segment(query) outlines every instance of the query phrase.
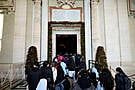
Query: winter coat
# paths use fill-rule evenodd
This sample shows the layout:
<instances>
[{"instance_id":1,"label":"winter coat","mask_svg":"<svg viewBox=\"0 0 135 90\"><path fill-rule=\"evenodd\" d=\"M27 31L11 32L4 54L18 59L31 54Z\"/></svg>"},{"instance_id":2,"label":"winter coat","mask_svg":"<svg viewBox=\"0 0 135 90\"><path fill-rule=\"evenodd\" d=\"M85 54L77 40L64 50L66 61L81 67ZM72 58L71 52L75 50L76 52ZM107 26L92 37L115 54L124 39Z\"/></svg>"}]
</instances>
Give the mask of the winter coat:
<instances>
[{"instance_id":1,"label":"winter coat","mask_svg":"<svg viewBox=\"0 0 135 90\"><path fill-rule=\"evenodd\" d=\"M91 72L90 74L89 72L89 76L91 80L91 81L95 87L96 88L98 83L95 72Z\"/></svg>"},{"instance_id":2,"label":"winter coat","mask_svg":"<svg viewBox=\"0 0 135 90\"><path fill-rule=\"evenodd\" d=\"M47 87L50 88L51 88L50 85L53 85L54 81L53 80L53 73L51 68L49 67L42 67L40 70L40 79L44 79L43 78L47 80Z\"/></svg>"},{"instance_id":3,"label":"winter coat","mask_svg":"<svg viewBox=\"0 0 135 90\"><path fill-rule=\"evenodd\" d=\"M91 81L89 77L82 77L78 78L78 81L77 82L80 87L80 88L85 89L90 87L91 85Z\"/></svg>"},{"instance_id":4,"label":"winter coat","mask_svg":"<svg viewBox=\"0 0 135 90\"><path fill-rule=\"evenodd\" d=\"M36 88L40 79L40 76L39 69L35 68L29 73L28 74L27 80L28 84L29 90L36 90Z\"/></svg>"},{"instance_id":5,"label":"winter coat","mask_svg":"<svg viewBox=\"0 0 135 90\"><path fill-rule=\"evenodd\" d=\"M57 77L56 78L55 85L59 83L63 80L64 80L64 72L59 62L57 70Z\"/></svg>"},{"instance_id":6,"label":"winter coat","mask_svg":"<svg viewBox=\"0 0 135 90\"><path fill-rule=\"evenodd\" d=\"M120 73L119 73L115 75L116 88L116 90L127 90L123 87L125 87L124 78L123 80L124 76L124 75Z\"/></svg>"},{"instance_id":7,"label":"winter coat","mask_svg":"<svg viewBox=\"0 0 135 90\"><path fill-rule=\"evenodd\" d=\"M88 88L83 89L79 87L81 86L78 85L78 83L74 83L72 88L70 89L73 90L96 90L94 86L92 85Z\"/></svg>"},{"instance_id":8,"label":"winter coat","mask_svg":"<svg viewBox=\"0 0 135 90\"><path fill-rule=\"evenodd\" d=\"M67 62L67 67L69 71L75 71L75 64L72 58L70 58Z\"/></svg>"}]
</instances>

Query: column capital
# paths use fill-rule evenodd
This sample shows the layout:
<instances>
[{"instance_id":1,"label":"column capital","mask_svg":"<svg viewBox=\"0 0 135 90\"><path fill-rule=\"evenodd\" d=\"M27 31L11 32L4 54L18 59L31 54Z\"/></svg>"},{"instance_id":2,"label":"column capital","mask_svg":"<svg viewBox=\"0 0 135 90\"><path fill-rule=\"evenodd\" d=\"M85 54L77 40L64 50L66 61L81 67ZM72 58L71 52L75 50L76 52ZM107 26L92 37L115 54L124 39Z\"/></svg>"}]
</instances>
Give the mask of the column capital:
<instances>
[{"instance_id":1,"label":"column capital","mask_svg":"<svg viewBox=\"0 0 135 90\"><path fill-rule=\"evenodd\" d=\"M91 2L99 2L101 0L91 0Z\"/></svg>"},{"instance_id":2,"label":"column capital","mask_svg":"<svg viewBox=\"0 0 135 90\"><path fill-rule=\"evenodd\" d=\"M42 0L31 0L35 3L41 3Z\"/></svg>"},{"instance_id":3,"label":"column capital","mask_svg":"<svg viewBox=\"0 0 135 90\"><path fill-rule=\"evenodd\" d=\"M95 4L94 5L99 3L99 0L91 0L91 4Z\"/></svg>"}]
</instances>

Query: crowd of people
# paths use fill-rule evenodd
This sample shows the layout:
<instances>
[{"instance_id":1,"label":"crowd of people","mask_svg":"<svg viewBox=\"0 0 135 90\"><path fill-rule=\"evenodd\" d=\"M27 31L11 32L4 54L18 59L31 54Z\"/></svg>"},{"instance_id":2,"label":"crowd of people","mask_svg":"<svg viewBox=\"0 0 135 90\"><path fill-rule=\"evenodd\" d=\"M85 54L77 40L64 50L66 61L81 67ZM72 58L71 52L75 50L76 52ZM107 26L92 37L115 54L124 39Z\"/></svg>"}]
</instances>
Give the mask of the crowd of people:
<instances>
[{"instance_id":1,"label":"crowd of people","mask_svg":"<svg viewBox=\"0 0 135 90\"><path fill-rule=\"evenodd\" d=\"M112 75L109 69L106 67L103 68L98 70L95 66L87 70L86 67L85 63L82 59L82 56L79 54L66 54L64 55L59 55L55 57L54 58L52 63L51 64L47 61L44 61L42 65L39 65L39 64L36 60L34 61L32 66L31 71L27 72L26 75L26 79L28 83L28 86L29 90L130 90L131 86L131 81L121 68L119 67L116 68L116 72L115 79ZM135 84L134 83L132 90L135 90L134 88Z\"/></svg>"}]
</instances>

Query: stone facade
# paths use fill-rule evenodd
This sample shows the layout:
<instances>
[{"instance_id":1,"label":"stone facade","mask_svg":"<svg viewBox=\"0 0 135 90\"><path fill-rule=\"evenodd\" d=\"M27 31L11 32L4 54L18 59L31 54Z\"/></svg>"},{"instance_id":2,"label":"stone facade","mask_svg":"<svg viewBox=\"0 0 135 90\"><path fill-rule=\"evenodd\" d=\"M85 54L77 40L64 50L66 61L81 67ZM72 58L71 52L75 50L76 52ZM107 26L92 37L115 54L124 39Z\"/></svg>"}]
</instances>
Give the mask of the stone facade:
<instances>
[{"instance_id":1,"label":"stone facade","mask_svg":"<svg viewBox=\"0 0 135 90\"><path fill-rule=\"evenodd\" d=\"M135 21L133 17L128 16L128 7L127 9L128 4L127 0L99 0L99 2L92 0L94 2L91 2L91 7L90 4L90 0L76 0L75 4L75 8L80 7L82 8L82 22L84 23L85 35L85 52L86 64L88 68L88 60L95 60L95 54L97 46L101 45L104 46L105 50L107 54L107 59L110 66L112 62L117 62L116 66L123 65L125 61L126 62L134 62L135 42L134 37L135 33L134 29L135 27L134 25ZM3 37L2 40L2 48L0 54L0 63L24 63L25 61L26 56L28 48L32 45L37 46L38 52L39 61L43 61L48 59L48 30L49 30L48 26L48 22L50 22L50 7L58 7L57 1L53 0L42 0L42 4L40 0L16 0L15 7L15 12L11 14L5 14L4 17Z\"/></svg>"}]
</instances>

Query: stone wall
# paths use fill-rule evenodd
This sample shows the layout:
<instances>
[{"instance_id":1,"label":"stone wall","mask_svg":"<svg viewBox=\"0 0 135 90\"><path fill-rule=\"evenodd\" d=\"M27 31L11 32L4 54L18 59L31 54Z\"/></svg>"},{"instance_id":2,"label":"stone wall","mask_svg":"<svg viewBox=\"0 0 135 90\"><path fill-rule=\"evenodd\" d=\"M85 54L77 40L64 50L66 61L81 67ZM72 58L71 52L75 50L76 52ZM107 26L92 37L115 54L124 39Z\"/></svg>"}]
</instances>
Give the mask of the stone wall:
<instances>
[{"instance_id":1,"label":"stone wall","mask_svg":"<svg viewBox=\"0 0 135 90\"><path fill-rule=\"evenodd\" d=\"M24 62L25 54L25 39L26 23L26 7L27 7L26 5L27 1L25 0L17 0L15 5L16 9L14 13L10 14L5 14L4 17L4 23L3 32L2 45L2 49L0 53L0 63L11 63Z\"/></svg>"},{"instance_id":2,"label":"stone wall","mask_svg":"<svg viewBox=\"0 0 135 90\"><path fill-rule=\"evenodd\" d=\"M126 0L101 0L98 5L99 8L98 13L99 27L101 42L101 46L102 44L105 48L107 56L107 59L111 66L112 61L113 62L117 62L117 64L116 66L122 65L125 62L130 62L131 60L131 52L130 39L131 39L129 34L130 32L128 20L127 5L128 5Z\"/></svg>"},{"instance_id":3,"label":"stone wall","mask_svg":"<svg viewBox=\"0 0 135 90\"><path fill-rule=\"evenodd\" d=\"M130 31L129 29L130 33L130 39L131 45L130 43L131 47L131 51L132 59L131 57L132 62L135 62L135 56L134 58L135 54L135 37L134 39L135 35L135 18L134 18L130 16L129 17L129 21Z\"/></svg>"}]
</instances>

